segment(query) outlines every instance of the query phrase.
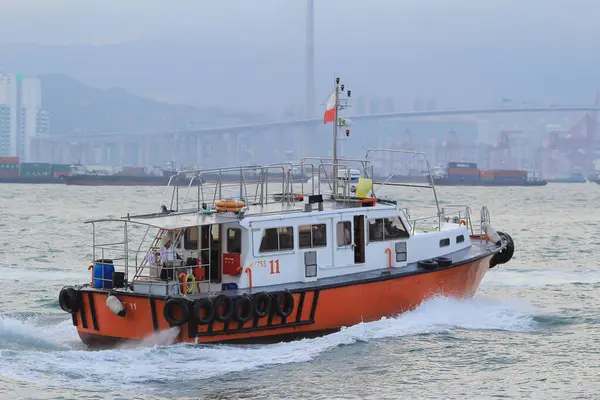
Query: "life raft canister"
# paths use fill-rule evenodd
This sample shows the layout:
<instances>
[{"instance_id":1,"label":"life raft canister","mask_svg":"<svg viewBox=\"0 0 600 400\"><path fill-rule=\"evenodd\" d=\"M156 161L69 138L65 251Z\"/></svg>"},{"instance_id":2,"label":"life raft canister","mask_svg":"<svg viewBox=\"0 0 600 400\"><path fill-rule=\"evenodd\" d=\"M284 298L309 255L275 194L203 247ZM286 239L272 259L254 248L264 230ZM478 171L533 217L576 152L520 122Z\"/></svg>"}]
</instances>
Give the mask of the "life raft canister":
<instances>
[{"instance_id":1,"label":"life raft canister","mask_svg":"<svg viewBox=\"0 0 600 400\"><path fill-rule=\"evenodd\" d=\"M237 213L241 211L245 206L245 202L241 201L239 201L228 199L230 200L217 200L215 203L216 209L217 207L217 212L230 212Z\"/></svg>"},{"instance_id":2,"label":"life raft canister","mask_svg":"<svg viewBox=\"0 0 600 400\"><path fill-rule=\"evenodd\" d=\"M79 305L78 292L75 288L71 286L67 286L62 288L59 294L59 304L62 310L68 313L74 314L79 311Z\"/></svg>"},{"instance_id":3,"label":"life raft canister","mask_svg":"<svg viewBox=\"0 0 600 400\"><path fill-rule=\"evenodd\" d=\"M172 297L167 300L163 309L163 315L166 321L172 326L180 326L186 323L189 319L188 304L186 300L182 298L178 297ZM177 309L180 316L178 318L174 316Z\"/></svg>"}]
</instances>

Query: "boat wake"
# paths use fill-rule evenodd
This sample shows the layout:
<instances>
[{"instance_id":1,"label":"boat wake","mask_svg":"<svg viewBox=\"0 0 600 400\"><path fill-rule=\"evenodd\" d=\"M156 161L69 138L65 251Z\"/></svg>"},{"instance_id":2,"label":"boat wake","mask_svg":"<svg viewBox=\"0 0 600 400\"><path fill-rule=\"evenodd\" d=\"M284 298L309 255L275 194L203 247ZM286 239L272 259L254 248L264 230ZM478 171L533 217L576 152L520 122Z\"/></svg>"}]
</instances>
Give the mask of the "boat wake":
<instances>
[{"instance_id":1,"label":"boat wake","mask_svg":"<svg viewBox=\"0 0 600 400\"><path fill-rule=\"evenodd\" d=\"M575 284L593 284L600 283L600 270L573 270L569 271L561 270L535 270L513 269L503 269L495 271L490 271L483 279L481 286L498 286L531 287L556 286Z\"/></svg>"},{"instance_id":2,"label":"boat wake","mask_svg":"<svg viewBox=\"0 0 600 400\"><path fill-rule=\"evenodd\" d=\"M77 334L69 319L54 326L42 328L33 321L19 321L12 319L0 319L0 335L3 339L0 349L0 378L41 384L47 387L75 387L81 390L99 389L99 385L106 385L106 390L130 389L144 390L184 380L193 370L194 380L203 379L275 365L294 363L309 362L324 353L340 347L375 340L410 340L411 336L427 334L451 334L458 335L465 330L493 330L525 332L536 330L535 312L529 305L514 301L496 300L476 297L471 299L461 300L446 298L433 298L418 307L395 318L388 318L368 323L362 323L323 337L268 345L201 345L179 344L167 346L177 336L178 328L170 329L150 336L135 346L126 345L112 350L89 351L75 346Z\"/></svg>"}]
</instances>

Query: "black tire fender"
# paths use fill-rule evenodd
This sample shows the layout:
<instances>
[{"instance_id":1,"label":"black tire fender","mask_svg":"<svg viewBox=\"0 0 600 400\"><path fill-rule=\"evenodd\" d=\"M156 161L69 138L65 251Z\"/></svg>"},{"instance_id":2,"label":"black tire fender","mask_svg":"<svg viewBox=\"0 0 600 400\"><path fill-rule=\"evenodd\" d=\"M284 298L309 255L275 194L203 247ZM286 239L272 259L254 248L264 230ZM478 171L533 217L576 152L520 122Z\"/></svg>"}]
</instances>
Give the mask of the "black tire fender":
<instances>
[{"instance_id":1,"label":"black tire fender","mask_svg":"<svg viewBox=\"0 0 600 400\"><path fill-rule=\"evenodd\" d=\"M253 303L249 295L243 295L235 298L233 302L233 314L232 316L235 321L241 324L245 323L251 319L253 315Z\"/></svg>"},{"instance_id":2,"label":"black tire fender","mask_svg":"<svg viewBox=\"0 0 600 400\"><path fill-rule=\"evenodd\" d=\"M166 321L172 326L180 326L186 323L189 319L188 302L184 299L180 297L171 297L173 298L168 298L163 309L163 315ZM175 318L174 311L178 307L181 314L181 318Z\"/></svg>"},{"instance_id":3,"label":"black tire fender","mask_svg":"<svg viewBox=\"0 0 600 400\"><path fill-rule=\"evenodd\" d=\"M226 295L220 295L215 298L213 302L215 313L215 320L222 322L226 322L230 319L232 315L234 310L234 306L232 298ZM221 306L224 306L224 310L223 314L221 314Z\"/></svg>"},{"instance_id":4,"label":"black tire fender","mask_svg":"<svg viewBox=\"0 0 600 400\"><path fill-rule=\"evenodd\" d=\"M204 297L203 298L197 299L193 301L193 314L198 324L203 325L207 325L212 322L215 316L215 311L214 304L208 298ZM204 319L201 315L201 312L204 308L205 314Z\"/></svg>"},{"instance_id":5,"label":"black tire fender","mask_svg":"<svg viewBox=\"0 0 600 400\"><path fill-rule=\"evenodd\" d=\"M447 267L451 266L453 262L452 261L450 258L442 256L438 256L440 257L434 257L433 260L434 261L441 267Z\"/></svg>"},{"instance_id":6,"label":"black tire fender","mask_svg":"<svg viewBox=\"0 0 600 400\"><path fill-rule=\"evenodd\" d=\"M80 307L79 300L78 292L75 288L71 286L67 286L62 288L59 294L59 304L62 310L68 313L74 314L78 312Z\"/></svg>"},{"instance_id":7,"label":"black tire fender","mask_svg":"<svg viewBox=\"0 0 600 400\"><path fill-rule=\"evenodd\" d=\"M253 296L252 302L253 312L258 318L262 318L268 315L271 309L272 303L272 298L265 292L260 292Z\"/></svg>"},{"instance_id":8,"label":"black tire fender","mask_svg":"<svg viewBox=\"0 0 600 400\"><path fill-rule=\"evenodd\" d=\"M511 260L514 254L515 247L514 242L511 236L507 233L498 231L497 233L501 238L506 240L507 244L505 248L495 254L490 261L490 269L500 264L504 264Z\"/></svg>"},{"instance_id":9,"label":"black tire fender","mask_svg":"<svg viewBox=\"0 0 600 400\"><path fill-rule=\"evenodd\" d=\"M432 259L428 259L426 260L422 260L417 262L417 266L423 269L428 270L434 270L438 267L438 263Z\"/></svg>"},{"instance_id":10,"label":"black tire fender","mask_svg":"<svg viewBox=\"0 0 600 400\"><path fill-rule=\"evenodd\" d=\"M294 308L295 304L293 295L288 291L284 291L282 292L278 292L274 294L274 310L280 317L285 318L291 314Z\"/></svg>"}]
</instances>

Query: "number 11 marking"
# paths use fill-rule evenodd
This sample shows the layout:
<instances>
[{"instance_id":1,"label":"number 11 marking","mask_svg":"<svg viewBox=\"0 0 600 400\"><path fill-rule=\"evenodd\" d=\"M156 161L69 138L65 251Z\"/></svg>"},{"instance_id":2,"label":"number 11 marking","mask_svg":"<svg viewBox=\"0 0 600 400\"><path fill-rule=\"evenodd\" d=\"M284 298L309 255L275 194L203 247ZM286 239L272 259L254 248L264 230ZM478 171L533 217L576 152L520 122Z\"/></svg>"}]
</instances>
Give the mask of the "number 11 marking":
<instances>
[{"instance_id":1,"label":"number 11 marking","mask_svg":"<svg viewBox=\"0 0 600 400\"><path fill-rule=\"evenodd\" d=\"M275 259L277 260L270 260L270 274L278 274L280 273L279 266L279 259Z\"/></svg>"}]
</instances>

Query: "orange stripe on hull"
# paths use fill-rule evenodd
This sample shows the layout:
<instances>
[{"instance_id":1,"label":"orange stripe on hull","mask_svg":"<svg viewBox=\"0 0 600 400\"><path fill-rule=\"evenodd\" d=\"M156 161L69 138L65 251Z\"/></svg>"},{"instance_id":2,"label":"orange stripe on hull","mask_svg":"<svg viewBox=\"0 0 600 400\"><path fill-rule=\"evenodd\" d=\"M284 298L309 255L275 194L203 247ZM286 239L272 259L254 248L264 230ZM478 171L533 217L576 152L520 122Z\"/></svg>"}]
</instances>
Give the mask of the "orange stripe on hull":
<instances>
[{"instance_id":1,"label":"orange stripe on hull","mask_svg":"<svg viewBox=\"0 0 600 400\"><path fill-rule=\"evenodd\" d=\"M176 341L205 343L222 342L267 342L286 337L309 337L338 330L342 327L380 319L385 316L394 316L413 308L429 297L436 295L467 297L474 294L488 269L491 255L459 266L424 273L340 287L314 288L304 291L292 291L294 299L294 308L291 314L285 319L274 313L260 319L254 318L242 325L231 320L227 323L216 322L203 326L193 322L183 324ZM103 343L113 343L122 340L140 340L156 331L170 328L163 315L164 299L115 294L124 305L127 315L121 318L112 313L106 305L107 292L91 290L81 292L81 309L74 320L81 339L90 346L97 347ZM194 321L190 310L190 319Z\"/></svg>"}]
</instances>

